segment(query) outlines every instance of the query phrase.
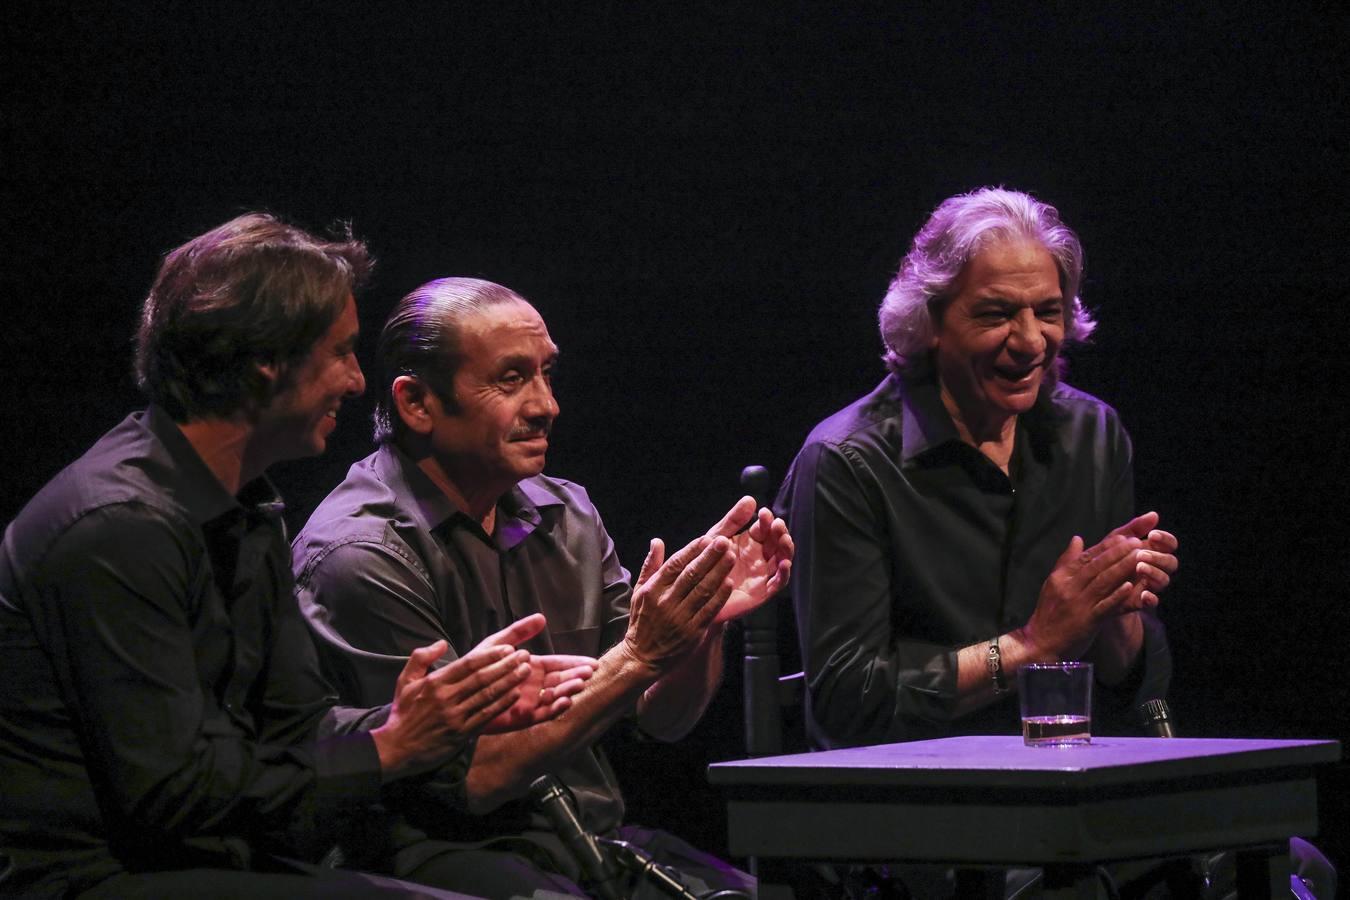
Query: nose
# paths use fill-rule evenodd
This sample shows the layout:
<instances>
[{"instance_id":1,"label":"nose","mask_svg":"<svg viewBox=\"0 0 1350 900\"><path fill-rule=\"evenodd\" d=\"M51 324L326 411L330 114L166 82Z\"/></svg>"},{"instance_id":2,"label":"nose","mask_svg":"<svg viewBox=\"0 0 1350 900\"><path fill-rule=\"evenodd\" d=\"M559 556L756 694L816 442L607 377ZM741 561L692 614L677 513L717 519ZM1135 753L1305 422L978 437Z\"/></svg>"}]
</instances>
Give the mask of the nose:
<instances>
[{"instance_id":1,"label":"nose","mask_svg":"<svg viewBox=\"0 0 1350 900\"><path fill-rule=\"evenodd\" d=\"M538 375L531 380L530 391L523 412L524 416L528 418L545 418L551 421L561 412L547 377L543 375Z\"/></svg>"},{"instance_id":2,"label":"nose","mask_svg":"<svg viewBox=\"0 0 1350 900\"><path fill-rule=\"evenodd\" d=\"M1011 352L1021 357L1032 358L1038 357L1046 350L1047 342L1040 323L1033 309L1023 308L1012 320L1007 345Z\"/></svg>"},{"instance_id":3,"label":"nose","mask_svg":"<svg viewBox=\"0 0 1350 900\"><path fill-rule=\"evenodd\" d=\"M353 397L359 396L364 393L366 384L365 379L358 360L353 353L350 358L350 363L348 369L348 384L346 396Z\"/></svg>"}]
</instances>

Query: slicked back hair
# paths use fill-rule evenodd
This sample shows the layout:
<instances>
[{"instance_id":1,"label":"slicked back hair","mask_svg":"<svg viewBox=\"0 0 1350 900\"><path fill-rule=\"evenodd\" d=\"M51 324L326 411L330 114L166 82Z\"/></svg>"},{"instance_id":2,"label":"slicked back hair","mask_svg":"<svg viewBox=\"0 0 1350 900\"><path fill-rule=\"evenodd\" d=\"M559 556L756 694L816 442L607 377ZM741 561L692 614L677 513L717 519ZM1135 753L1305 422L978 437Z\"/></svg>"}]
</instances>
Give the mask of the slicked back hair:
<instances>
[{"instance_id":1,"label":"slicked back hair","mask_svg":"<svg viewBox=\"0 0 1350 900\"><path fill-rule=\"evenodd\" d=\"M927 365L930 345L943 310L955 293L955 283L969 260L994 242L1029 240L1043 246L1054 260L1064 301L1065 344L1085 342L1097 325L1078 297L1083 268L1083 251L1076 233L1061 222L1057 209L1022 192L988 187L949 198L939 205L915 237L880 306L879 321L886 365L894 372L913 371Z\"/></svg>"},{"instance_id":2,"label":"slicked back hair","mask_svg":"<svg viewBox=\"0 0 1350 900\"><path fill-rule=\"evenodd\" d=\"M143 306L136 342L135 367L136 381L144 393L179 422L262 408L287 381L289 374L340 316L350 295L364 282L373 264L365 244L352 238L348 227L340 239L324 240L265 213L246 213L191 240L167 254ZM281 376L274 381L258 370L260 365L275 365Z\"/></svg>"},{"instance_id":3,"label":"slicked back hair","mask_svg":"<svg viewBox=\"0 0 1350 900\"><path fill-rule=\"evenodd\" d=\"M505 303L529 302L513 291L494 282L471 278L442 278L427 283L415 289L401 300L388 319L380 335L377 352L381 389L374 416L374 440L381 445L397 440L407 428L398 413L393 394L394 380L403 375L415 376L431 389L450 412L458 408L453 388L455 375L463 361L461 331L462 323L487 307Z\"/></svg>"}]
</instances>

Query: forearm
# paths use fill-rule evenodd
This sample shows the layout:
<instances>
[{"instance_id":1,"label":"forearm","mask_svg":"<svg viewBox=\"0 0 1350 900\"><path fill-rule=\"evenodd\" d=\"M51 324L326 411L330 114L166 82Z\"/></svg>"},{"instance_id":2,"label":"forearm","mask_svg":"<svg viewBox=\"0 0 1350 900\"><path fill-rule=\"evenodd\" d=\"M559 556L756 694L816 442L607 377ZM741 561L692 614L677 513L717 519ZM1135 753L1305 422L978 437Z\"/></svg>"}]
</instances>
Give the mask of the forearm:
<instances>
[{"instance_id":1,"label":"forearm","mask_svg":"<svg viewBox=\"0 0 1350 900\"><path fill-rule=\"evenodd\" d=\"M721 682L724 665L724 624L713 624L708 630L700 644L645 692L637 706L639 723L645 732L666 741L676 740L688 733L698 722Z\"/></svg>"},{"instance_id":2,"label":"forearm","mask_svg":"<svg viewBox=\"0 0 1350 900\"><path fill-rule=\"evenodd\" d=\"M520 731L502 735L485 735L479 738L466 782L469 812L482 815L507 801L524 795L533 779L552 770L572 755L590 747L617 721L634 708L643 694L659 678L659 671L635 657L622 641L600 657L596 670L582 691L574 696L571 708L555 719Z\"/></svg>"}]
</instances>

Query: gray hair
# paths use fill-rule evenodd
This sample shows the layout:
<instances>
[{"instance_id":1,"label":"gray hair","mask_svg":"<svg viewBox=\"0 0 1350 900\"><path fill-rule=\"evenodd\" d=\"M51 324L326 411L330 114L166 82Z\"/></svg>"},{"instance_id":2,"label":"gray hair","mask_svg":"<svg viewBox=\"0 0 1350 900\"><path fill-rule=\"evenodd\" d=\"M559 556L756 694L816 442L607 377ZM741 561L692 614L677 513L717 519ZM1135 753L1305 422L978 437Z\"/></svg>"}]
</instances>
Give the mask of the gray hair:
<instances>
[{"instance_id":1,"label":"gray hair","mask_svg":"<svg viewBox=\"0 0 1350 900\"><path fill-rule=\"evenodd\" d=\"M915 237L884 297L879 312L880 331L885 348L884 361L893 372L912 371L926 365L928 350L935 332L935 321L953 295L953 286L969 260L996 241L1027 239L1042 245L1055 261L1065 305L1065 343L1083 343L1097 326L1078 296L1083 266L1083 249L1075 232L1061 222L1057 209L1022 192L988 187L948 198L939 205Z\"/></svg>"},{"instance_id":2,"label":"gray hair","mask_svg":"<svg viewBox=\"0 0 1350 900\"><path fill-rule=\"evenodd\" d=\"M427 385L450 411L458 409L453 390L454 377L463 361L459 331L464 321L489 306L514 302L527 302L512 290L492 282L472 278L442 278L423 284L402 299L391 314L380 334L377 356L381 377L381 389L374 416L374 440L385 445L401 436L405 427L394 402L393 383L400 376L413 375Z\"/></svg>"}]
</instances>

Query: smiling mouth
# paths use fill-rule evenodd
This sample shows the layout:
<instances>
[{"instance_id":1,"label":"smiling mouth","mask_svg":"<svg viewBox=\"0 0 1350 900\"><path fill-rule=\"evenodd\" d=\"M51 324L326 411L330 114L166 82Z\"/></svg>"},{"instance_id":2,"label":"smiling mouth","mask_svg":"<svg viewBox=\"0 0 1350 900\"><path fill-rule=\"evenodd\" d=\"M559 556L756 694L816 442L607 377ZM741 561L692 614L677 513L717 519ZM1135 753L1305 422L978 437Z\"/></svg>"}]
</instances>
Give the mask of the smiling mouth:
<instances>
[{"instance_id":1,"label":"smiling mouth","mask_svg":"<svg viewBox=\"0 0 1350 900\"><path fill-rule=\"evenodd\" d=\"M1019 367L993 366L993 372L1002 380L1018 384L1030 381L1035 374L1043 369L1043 363L1030 366Z\"/></svg>"}]
</instances>

